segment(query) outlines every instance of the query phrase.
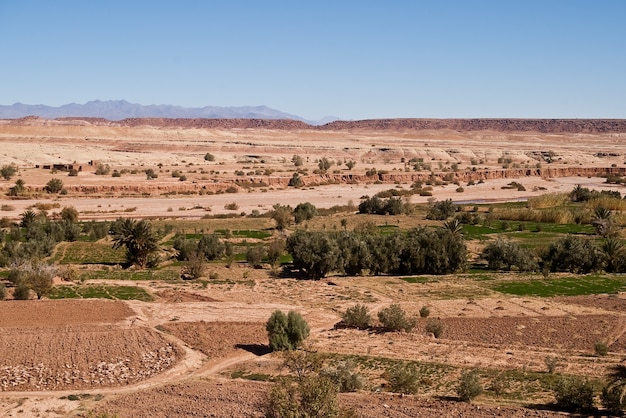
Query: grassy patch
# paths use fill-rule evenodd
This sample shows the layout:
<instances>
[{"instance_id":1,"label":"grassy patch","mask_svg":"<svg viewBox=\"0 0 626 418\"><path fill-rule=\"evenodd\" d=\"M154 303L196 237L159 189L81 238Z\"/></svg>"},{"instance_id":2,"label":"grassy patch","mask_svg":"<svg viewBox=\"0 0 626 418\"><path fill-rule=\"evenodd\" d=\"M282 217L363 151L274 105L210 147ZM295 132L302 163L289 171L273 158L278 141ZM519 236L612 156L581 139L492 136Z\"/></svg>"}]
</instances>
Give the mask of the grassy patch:
<instances>
[{"instance_id":1,"label":"grassy patch","mask_svg":"<svg viewBox=\"0 0 626 418\"><path fill-rule=\"evenodd\" d=\"M88 271L81 271L79 278L81 280L126 280L134 281L151 280L177 280L181 277L179 271L171 270L143 270L139 271L131 270L116 270L112 271L102 270L90 270Z\"/></svg>"},{"instance_id":2,"label":"grassy patch","mask_svg":"<svg viewBox=\"0 0 626 418\"><path fill-rule=\"evenodd\" d=\"M431 277L417 276L412 276L408 277L400 277L400 280L413 284L418 283L424 284L425 283L436 283L439 281L438 280Z\"/></svg>"},{"instance_id":3,"label":"grassy patch","mask_svg":"<svg viewBox=\"0 0 626 418\"><path fill-rule=\"evenodd\" d=\"M222 229L219 229L214 232L216 233L225 236L229 235L235 238L244 238L259 239L261 240L269 237L272 235L270 232L257 230L236 230L230 231Z\"/></svg>"},{"instance_id":4,"label":"grassy patch","mask_svg":"<svg viewBox=\"0 0 626 418\"><path fill-rule=\"evenodd\" d=\"M116 264L125 262L125 250L121 248L114 251L110 243L88 242L62 242L57 245L52 261L62 264Z\"/></svg>"},{"instance_id":5,"label":"grassy patch","mask_svg":"<svg viewBox=\"0 0 626 418\"><path fill-rule=\"evenodd\" d=\"M118 286L96 285L66 285L54 287L49 296L50 299L67 299L80 298L84 299L93 298L98 298L118 300L129 300L152 301L152 296L143 288L135 286Z\"/></svg>"},{"instance_id":6,"label":"grassy patch","mask_svg":"<svg viewBox=\"0 0 626 418\"><path fill-rule=\"evenodd\" d=\"M543 297L587 295L609 293L616 293L626 289L626 278L615 276L581 275L579 276L567 277L548 279L524 279L495 283L492 287L493 290L503 293L521 296L538 296Z\"/></svg>"}]
</instances>

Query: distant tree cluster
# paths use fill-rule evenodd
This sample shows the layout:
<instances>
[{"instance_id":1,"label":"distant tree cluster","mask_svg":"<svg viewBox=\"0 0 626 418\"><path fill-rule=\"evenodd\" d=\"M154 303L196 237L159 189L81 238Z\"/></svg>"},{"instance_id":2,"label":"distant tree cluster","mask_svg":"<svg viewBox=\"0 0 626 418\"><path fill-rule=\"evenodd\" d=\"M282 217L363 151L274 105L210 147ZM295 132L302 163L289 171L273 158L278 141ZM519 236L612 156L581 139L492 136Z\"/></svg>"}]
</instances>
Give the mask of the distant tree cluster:
<instances>
[{"instance_id":1,"label":"distant tree cluster","mask_svg":"<svg viewBox=\"0 0 626 418\"><path fill-rule=\"evenodd\" d=\"M298 230L287 239L287 251L292 255L294 267L311 279L319 279L334 271L350 275L367 273L374 274L447 274L465 269L467 262L467 249L462 236L446 229L416 228L404 233L385 235L374 233L347 231L335 232L304 231Z\"/></svg>"},{"instance_id":2,"label":"distant tree cluster","mask_svg":"<svg viewBox=\"0 0 626 418\"><path fill-rule=\"evenodd\" d=\"M398 215L410 212L410 205L403 203L402 199L397 197L393 197L386 199L382 199L376 196L364 199L359 205L359 213L364 214L393 215Z\"/></svg>"},{"instance_id":3,"label":"distant tree cluster","mask_svg":"<svg viewBox=\"0 0 626 418\"><path fill-rule=\"evenodd\" d=\"M481 255L483 259L487 261L490 269L499 270L512 270L514 266L518 271L536 271L541 263L546 271L579 273L583 274L601 270L620 273L626 272L626 244L617 237L611 236L607 237L598 246L593 240L569 234L553 242L539 257L513 241L500 239L491 242L486 246Z\"/></svg>"}]
</instances>

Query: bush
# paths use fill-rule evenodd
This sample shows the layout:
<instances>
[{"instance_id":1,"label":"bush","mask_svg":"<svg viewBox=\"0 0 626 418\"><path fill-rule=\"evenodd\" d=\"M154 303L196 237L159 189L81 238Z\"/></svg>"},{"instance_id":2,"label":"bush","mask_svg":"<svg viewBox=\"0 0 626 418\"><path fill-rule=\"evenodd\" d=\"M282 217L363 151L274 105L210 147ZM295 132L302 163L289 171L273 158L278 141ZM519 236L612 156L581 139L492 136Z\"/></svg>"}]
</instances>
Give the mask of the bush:
<instances>
[{"instance_id":1,"label":"bush","mask_svg":"<svg viewBox=\"0 0 626 418\"><path fill-rule=\"evenodd\" d=\"M361 304L357 304L353 306L348 308L342 315L342 319L341 324L346 327L353 328L361 329L365 329L369 328L372 319L367 307Z\"/></svg>"},{"instance_id":2,"label":"bush","mask_svg":"<svg viewBox=\"0 0 626 418\"><path fill-rule=\"evenodd\" d=\"M203 160L211 162L215 161L215 156L209 153L206 153Z\"/></svg>"},{"instance_id":3,"label":"bush","mask_svg":"<svg viewBox=\"0 0 626 418\"><path fill-rule=\"evenodd\" d=\"M430 309L426 306L422 306L419 311L419 314L421 318L427 318L430 314Z\"/></svg>"},{"instance_id":4,"label":"bush","mask_svg":"<svg viewBox=\"0 0 626 418\"><path fill-rule=\"evenodd\" d=\"M52 194L61 192L63 188L63 183L60 179L56 178L52 178L54 179L49 180L44 188L46 192Z\"/></svg>"},{"instance_id":5,"label":"bush","mask_svg":"<svg viewBox=\"0 0 626 418\"><path fill-rule=\"evenodd\" d=\"M248 264L254 268L262 268L262 261L265 255L265 250L263 246L259 245L257 246L251 246L247 249L246 256L246 260Z\"/></svg>"},{"instance_id":6,"label":"bush","mask_svg":"<svg viewBox=\"0 0 626 418\"><path fill-rule=\"evenodd\" d=\"M317 210L315 206L308 202L304 202L306 203L301 203L296 206L293 212L294 217L296 224L300 224L304 221L312 219L317 213Z\"/></svg>"},{"instance_id":7,"label":"bush","mask_svg":"<svg viewBox=\"0 0 626 418\"><path fill-rule=\"evenodd\" d=\"M18 167L13 164L9 164L11 165L5 165L0 168L0 176L6 180L10 180L16 173L17 172L17 168Z\"/></svg>"},{"instance_id":8,"label":"bush","mask_svg":"<svg viewBox=\"0 0 626 418\"><path fill-rule=\"evenodd\" d=\"M388 370L386 374L390 390L395 393L408 394L417 394L419 387L419 376L416 367L413 365L407 365L405 366L397 366L390 370Z\"/></svg>"},{"instance_id":9,"label":"bush","mask_svg":"<svg viewBox=\"0 0 626 418\"><path fill-rule=\"evenodd\" d=\"M477 370L467 371L467 370L462 372L459 384L456 389L457 394L460 400L464 402L469 402L483 392L483 388L480 382L479 374Z\"/></svg>"},{"instance_id":10,"label":"bush","mask_svg":"<svg viewBox=\"0 0 626 418\"><path fill-rule=\"evenodd\" d=\"M604 341L596 341L594 344L594 348L596 355L601 356L605 356L609 353L609 348L608 344Z\"/></svg>"},{"instance_id":11,"label":"bush","mask_svg":"<svg viewBox=\"0 0 626 418\"><path fill-rule=\"evenodd\" d=\"M321 375L330 378L338 387L339 391L343 393L348 392L354 392L360 390L363 386L363 379L361 375L355 371L355 363L351 360L339 362L335 368L327 369L322 371Z\"/></svg>"},{"instance_id":12,"label":"bush","mask_svg":"<svg viewBox=\"0 0 626 418\"><path fill-rule=\"evenodd\" d=\"M5 283L0 283L0 300L5 300L7 295L6 286L3 284Z\"/></svg>"},{"instance_id":13,"label":"bush","mask_svg":"<svg viewBox=\"0 0 626 418\"><path fill-rule=\"evenodd\" d=\"M23 282L18 283L15 288L13 294L13 298L16 300L28 300L30 297L30 289L27 283Z\"/></svg>"},{"instance_id":14,"label":"bush","mask_svg":"<svg viewBox=\"0 0 626 418\"><path fill-rule=\"evenodd\" d=\"M289 181L288 186L293 187L302 187L304 184L303 180L300 177L298 173L293 173L292 177Z\"/></svg>"},{"instance_id":15,"label":"bush","mask_svg":"<svg viewBox=\"0 0 626 418\"><path fill-rule=\"evenodd\" d=\"M568 235L551 244L547 251L542 257L545 264L549 265L552 271L568 271L574 273L589 273L601 269L605 263L604 256L596 246L589 240L572 235Z\"/></svg>"},{"instance_id":16,"label":"bush","mask_svg":"<svg viewBox=\"0 0 626 418\"><path fill-rule=\"evenodd\" d=\"M213 234L208 234L201 237L197 244L197 253L203 256L207 261L215 260L219 258L224 254L225 248L225 244L219 239L217 235Z\"/></svg>"},{"instance_id":17,"label":"bush","mask_svg":"<svg viewBox=\"0 0 626 418\"><path fill-rule=\"evenodd\" d=\"M554 392L557 407L567 411L589 411L593 406L593 387L588 381L580 379L576 377L568 377L562 376L557 382Z\"/></svg>"},{"instance_id":18,"label":"bush","mask_svg":"<svg viewBox=\"0 0 626 418\"><path fill-rule=\"evenodd\" d=\"M497 270L506 270L510 271L514 265L519 271L533 271L538 269L538 265L534 259L532 253L515 242L498 238L494 241L490 242L482 252L481 257L487 261L490 269Z\"/></svg>"},{"instance_id":19,"label":"bush","mask_svg":"<svg viewBox=\"0 0 626 418\"><path fill-rule=\"evenodd\" d=\"M444 325L442 321L438 319L429 319L425 327L425 331L429 333L432 333L435 338L440 338L443 334L444 329Z\"/></svg>"},{"instance_id":20,"label":"bush","mask_svg":"<svg viewBox=\"0 0 626 418\"><path fill-rule=\"evenodd\" d=\"M266 324L266 330L268 333L270 348L274 351L292 350L298 348L309 335L310 329L307 323L301 315L294 311L290 311L286 316L282 311L278 310L271 315Z\"/></svg>"},{"instance_id":21,"label":"bush","mask_svg":"<svg viewBox=\"0 0 626 418\"><path fill-rule=\"evenodd\" d=\"M453 203L451 199L447 199L447 200L436 202L430 207L425 219L434 220L445 220L452 216L457 210L457 206Z\"/></svg>"},{"instance_id":22,"label":"bush","mask_svg":"<svg viewBox=\"0 0 626 418\"><path fill-rule=\"evenodd\" d=\"M265 403L265 418L282 418L291 417L295 418L316 417L336 417L340 416L340 411L336 400L338 391L337 386L328 377L324 376L315 375L302 378L295 383L285 379L281 379L273 386Z\"/></svg>"},{"instance_id":23,"label":"bush","mask_svg":"<svg viewBox=\"0 0 626 418\"><path fill-rule=\"evenodd\" d=\"M385 331L400 331L411 332L417 322L415 318L407 318L405 311L397 304L393 304L378 312L378 318L382 325Z\"/></svg>"},{"instance_id":24,"label":"bush","mask_svg":"<svg viewBox=\"0 0 626 418\"><path fill-rule=\"evenodd\" d=\"M206 270L206 266L204 257L195 252L188 255L187 264L181 268L181 278L184 280L192 280L197 279L203 276Z\"/></svg>"}]
</instances>

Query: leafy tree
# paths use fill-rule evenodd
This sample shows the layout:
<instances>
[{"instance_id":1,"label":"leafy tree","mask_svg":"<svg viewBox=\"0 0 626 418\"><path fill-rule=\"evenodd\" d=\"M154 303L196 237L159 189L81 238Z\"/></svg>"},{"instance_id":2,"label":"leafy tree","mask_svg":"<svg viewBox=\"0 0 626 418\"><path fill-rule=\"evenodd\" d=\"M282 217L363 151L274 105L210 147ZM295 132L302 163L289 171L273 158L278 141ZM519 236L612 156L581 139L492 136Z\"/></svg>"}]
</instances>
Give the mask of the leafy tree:
<instances>
[{"instance_id":1,"label":"leafy tree","mask_svg":"<svg viewBox=\"0 0 626 418\"><path fill-rule=\"evenodd\" d=\"M400 257L400 271L407 274L450 274L465 269L467 262L467 249L462 236L453 234L448 230L442 228L436 229L420 228L416 228L411 230L407 233Z\"/></svg>"},{"instance_id":2,"label":"leafy tree","mask_svg":"<svg viewBox=\"0 0 626 418\"><path fill-rule=\"evenodd\" d=\"M408 318L405 311L397 304L393 304L378 312L378 318L383 327L386 331L400 331L411 332L418 321L414 318Z\"/></svg>"},{"instance_id":3,"label":"leafy tree","mask_svg":"<svg viewBox=\"0 0 626 418\"><path fill-rule=\"evenodd\" d=\"M18 167L13 164L9 164L11 165L3 165L0 169L0 176L1 176L6 180L10 180L17 172L17 168Z\"/></svg>"},{"instance_id":4,"label":"leafy tree","mask_svg":"<svg viewBox=\"0 0 626 418\"><path fill-rule=\"evenodd\" d=\"M430 220L445 220L453 215L457 211L457 206L453 203L451 199L446 199L448 200L438 201L431 205L427 214L426 218Z\"/></svg>"},{"instance_id":5,"label":"leafy tree","mask_svg":"<svg viewBox=\"0 0 626 418\"><path fill-rule=\"evenodd\" d=\"M37 268L29 272L26 277L26 281L33 292L35 292L38 300L45 296L51 291L53 283L52 278L52 274L48 271L42 268Z\"/></svg>"},{"instance_id":6,"label":"leafy tree","mask_svg":"<svg viewBox=\"0 0 626 418\"><path fill-rule=\"evenodd\" d=\"M370 250L368 244L363 235L354 232L342 231L336 238L340 250L338 263L338 267L342 269L346 274L352 276L361 274L364 270L369 269L371 262Z\"/></svg>"},{"instance_id":7,"label":"leafy tree","mask_svg":"<svg viewBox=\"0 0 626 418\"><path fill-rule=\"evenodd\" d=\"M294 311L290 311L286 316L282 311L278 310L271 315L266 324L266 330L268 334L270 348L274 351L294 350L298 348L309 335L310 329L307 323L301 315Z\"/></svg>"},{"instance_id":8,"label":"leafy tree","mask_svg":"<svg viewBox=\"0 0 626 418\"><path fill-rule=\"evenodd\" d=\"M135 264L142 268L147 267L152 256L154 256L159 250L157 237L150 222L146 220L142 220L138 221L130 218L119 218L111 224L110 230L109 234L112 236L114 249L125 247L127 261L132 264Z\"/></svg>"},{"instance_id":9,"label":"leafy tree","mask_svg":"<svg viewBox=\"0 0 626 418\"><path fill-rule=\"evenodd\" d=\"M399 270L401 260L400 257L403 252L405 242L404 235L397 233L389 235L373 234L366 235L366 239L368 243L370 262L370 274L377 275L384 273L394 272Z\"/></svg>"},{"instance_id":10,"label":"leafy tree","mask_svg":"<svg viewBox=\"0 0 626 418\"><path fill-rule=\"evenodd\" d=\"M359 213L364 214L393 215L399 215L408 212L408 208L399 197L391 197L387 200L383 200L376 196L371 198L367 198L359 204Z\"/></svg>"},{"instance_id":11,"label":"leafy tree","mask_svg":"<svg viewBox=\"0 0 626 418\"><path fill-rule=\"evenodd\" d=\"M290 226L293 221L293 213L291 207L287 205L282 205L278 204L273 205L273 209L270 215L272 219L276 222L276 229L280 231L285 229Z\"/></svg>"},{"instance_id":12,"label":"leafy tree","mask_svg":"<svg viewBox=\"0 0 626 418\"><path fill-rule=\"evenodd\" d=\"M356 166L356 162L354 160L350 160L351 161L347 161L345 164L349 171L350 170Z\"/></svg>"},{"instance_id":13,"label":"leafy tree","mask_svg":"<svg viewBox=\"0 0 626 418\"><path fill-rule=\"evenodd\" d=\"M595 246L591 241L583 238L572 235L567 235L549 246L547 252L542 256L544 263L550 267L552 271L568 271L574 273L587 273L601 269L604 265L604 256Z\"/></svg>"},{"instance_id":14,"label":"leafy tree","mask_svg":"<svg viewBox=\"0 0 626 418\"><path fill-rule=\"evenodd\" d=\"M269 263L272 267L276 267L279 262L281 257L284 253L286 244L285 240L281 239L274 239L269 243L267 251L267 258Z\"/></svg>"},{"instance_id":15,"label":"leafy tree","mask_svg":"<svg viewBox=\"0 0 626 418\"><path fill-rule=\"evenodd\" d=\"M520 271L532 271L537 270L538 266L533 257L532 253L528 250L521 247L515 242L498 238L494 241L490 242L483 251L481 255L488 263L489 268L495 270L511 270L513 266L517 267Z\"/></svg>"},{"instance_id":16,"label":"leafy tree","mask_svg":"<svg viewBox=\"0 0 626 418\"><path fill-rule=\"evenodd\" d=\"M287 251L292 255L294 267L299 270L312 279L318 280L325 276L330 272L338 268L339 250L336 240L332 239L328 234L316 231L306 231L298 230L289 236L287 240Z\"/></svg>"},{"instance_id":17,"label":"leafy tree","mask_svg":"<svg viewBox=\"0 0 626 418\"><path fill-rule=\"evenodd\" d=\"M257 245L248 247L246 254L246 260L248 264L255 268L262 268L262 261L265 255L265 250L263 246Z\"/></svg>"},{"instance_id":18,"label":"leafy tree","mask_svg":"<svg viewBox=\"0 0 626 418\"><path fill-rule=\"evenodd\" d=\"M224 243L220 240L218 236L214 234L204 234L200 239L197 244L197 253L202 256L207 260L215 260L220 258L223 256L225 249Z\"/></svg>"},{"instance_id":19,"label":"leafy tree","mask_svg":"<svg viewBox=\"0 0 626 418\"><path fill-rule=\"evenodd\" d=\"M44 188L47 193L53 194L61 192L63 188L63 181L57 178L52 178L54 179L49 180Z\"/></svg>"},{"instance_id":20,"label":"leafy tree","mask_svg":"<svg viewBox=\"0 0 626 418\"><path fill-rule=\"evenodd\" d=\"M293 212L294 218L297 225L307 220L311 219L317 214L317 210L315 206L308 202L304 202L306 203L301 203L296 206Z\"/></svg>"}]
</instances>

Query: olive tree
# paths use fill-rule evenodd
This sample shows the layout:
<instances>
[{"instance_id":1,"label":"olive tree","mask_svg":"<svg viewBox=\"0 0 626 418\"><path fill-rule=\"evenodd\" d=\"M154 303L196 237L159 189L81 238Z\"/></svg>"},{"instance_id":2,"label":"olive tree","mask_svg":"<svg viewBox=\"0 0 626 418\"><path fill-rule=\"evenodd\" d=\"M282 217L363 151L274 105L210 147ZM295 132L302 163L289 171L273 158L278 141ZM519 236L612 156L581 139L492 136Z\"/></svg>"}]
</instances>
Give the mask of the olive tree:
<instances>
[{"instance_id":1,"label":"olive tree","mask_svg":"<svg viewBox=\"0 0 626 418\"><path fill-rule=\"evenodd\" d=\"M271 315L266 324L266 330L268 334L270 348L274 351L294 350L301 346L305 339L309 336L310 330L309 326L302 316L294 311L290 311L286 316L282 311L278 310Z\"/></svg>"}]
</instances>

